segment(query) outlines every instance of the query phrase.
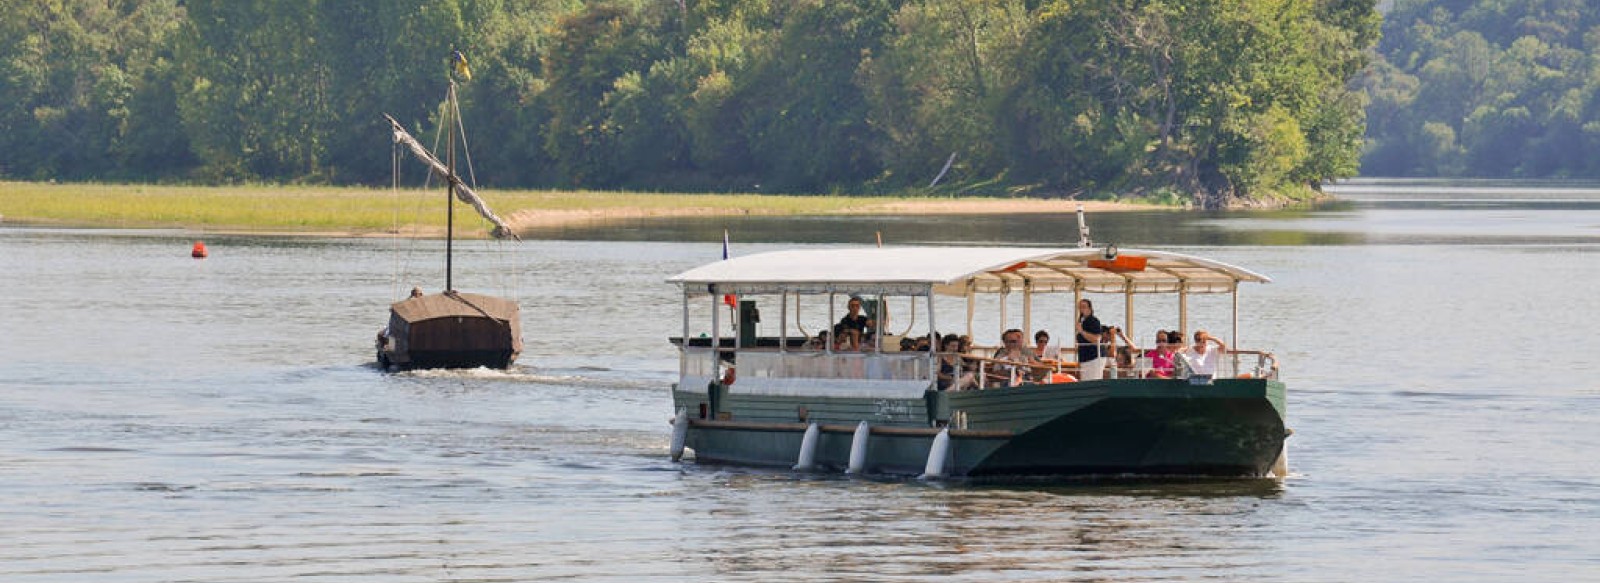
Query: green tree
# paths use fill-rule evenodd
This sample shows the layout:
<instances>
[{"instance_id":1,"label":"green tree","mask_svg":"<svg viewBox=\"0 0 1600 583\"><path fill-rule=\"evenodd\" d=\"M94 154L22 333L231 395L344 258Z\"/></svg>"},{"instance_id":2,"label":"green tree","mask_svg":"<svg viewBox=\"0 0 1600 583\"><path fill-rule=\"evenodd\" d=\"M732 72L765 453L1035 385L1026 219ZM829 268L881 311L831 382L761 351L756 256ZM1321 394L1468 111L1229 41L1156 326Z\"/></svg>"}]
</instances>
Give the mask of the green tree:
<instances>
[{"instance_id":1,"label":"green tree","mask_svg":"<svg viewBox=\"0 0 1600 583\"><path fill-rule=\"evenodd\" d=\"M375 178L387 175L387 154L370 136L385 134L380 113L388 111L407 124L436 123L435 108L443 97L450 49L471 45L464 22L468 10L480 5L452 0L391 0L376 4L249 0L237 1L188 1L189 18L176 50L183 65L178 109L203 164L199 175L210 180L272 179L326 181Z\"/></svg>"},{"instance_id":2,"label":"green tree","mask_svg":"<svg viewBox=\"0 0 1600 583\"><path fill-rule=\"evenodd\" d=\"M186 3L189 16L175 50L183 68L180 74L179 108L183 124L203 165L199 170L201 178L214 181L248 180L269 177L292 180L321 177L324 153L333 127L328 90L333 80L332 70L316 43L316 23L311 0L286 1L252 0L194 0Z\"/></svg>"},{"instance_id":3,"label":"green tree","mask_svg":"<svg viewBox=\"0 0 1600 583\"><path fill-rule=\"evenodd\" d=\"M894 27L881 54L862 62L860 79L871 107L869 120L883 135L877 151L897 185L925 184L941 170L950 155L955 155L951 181L988 179L1003 174L1007 165L1000 147L1001 97L1014 90L1020 49L1032 26L1024 2L1013 0L930 0L903 4L893 17Z\"/></svg>"},{"instance_id":4,"label":"green tree","mask_svg":"<svg viewBox=\"0 0 1600 583\"><path fill-rule=\"evenodd\" d=\"M651 2L640 0L383 0L371 3L244 0L0 1L10 17L0 22L0 174L37 177L167 177L184 174L208 181L262 180L384 183L389 177L382 111L422 134L438 131L450 50L467 53L477 74L458 89L481 174L499 184L807 192L884 190L924 185L955 154L951 190L1119 194L1174 190L1198 193L1208 207L1351 174L1361 145L1363 97L1346 84L1363 69L1378 28L1373 0L1243 0L1193 3L1180 0L734 0ZM1413 0L1398 7L1413 35L1385 44L1390 57L1361 78L1384 130L1367 156L1385 153L1390 168L1479 168L1512 173L1598 171L1600 165L1569 154L1597 141L1593 8L1567 0L1524 3ZM1521 23L1474 35L1462 23L1502 23L1508 17Z\"/></svg>"},{"instance_id":5,"label":"green tree","mask_svg":"<svg viewBox=\"0 0 1600 583\"><path fill-rule=\"evenodd\" d=\"M390 150L384 147L389 125L379 115L387 112L414 129L425 132L437 131L438 109L449 82L449 56L452 50L462 50L478 73L476 80L492 76L474 48L478 46L476 31L467 24L478 13L493 13L499 9L497 1L417 0L387 0L383 2L328 2L308 4L314 26L304 41L321 75L304 81L321 83L326 87L315 95L327 105L320 120L311 120L317 127L318 150L313 153L321 179L344 182L386 176L391 168ZM463 84L459 91L463 101L478 88L478 81ZM465 108L464 116L477 113L473 108Z\"/></svg>"},{"instance_id":6,"label":"green tree","mask_svg":"<svg viewBox=\"0 0 1600 583\"><path fill-rule=\"evenodd\" d=\"M552 37L552 50L544 56L543 65L548 83L545 94L551 117L544 129L546 153L552 158L559 176L567 184L596 187L615 187L623 183L625 162L619 155L621 133L645 129L632 126L622 127L608 109L617 105L617 101L639 98L643 77L650 65L666 56L668 47L658 35L660 28L651 24L661 13L621 4L597 3L559 21ZM608 104L608 96L617 91L623 92Z\"/></svg>"},{"instance_id":7,"label":"green tree","mask_svg":"<svg viewBox=\"0 0 1600 583\"><path fill-rule=\"evenodd\" d=\"M1213 3L1126 0L1101 2L1052 2L1038 9L1038 25L1024 46L1020 80L1002 105L1011 165L1017 179L1055 185L1066 190L1111 188L1141 190L1173 185L1195 194L1201 206L1223 206L1256 193L1292 191L1304 184L1351 174L1360 148L1361 111L1344 83L1362 67L1361 51L1372 41L1371 2L1315 3L1301 0Z\"/></svg>"},{"instance_id":8,"label":"green tree","mask_svg":"<svg viewBox=\"0 0 1600 583\"><path fill-rule=\"evenodd\" d=\"M772 51L778 35L775 29L763 27L764 13L751 14L736 13L724 15L710 15L689 41L684 58L688 63L687 70L696 77L682 105L685 130L689 137L691 161L714 189L745 190L761 181L754 173L755 164L742 125L742 118L746 116L738 82L747 78L758 64L765 61L757 57Z\"/></svg>"},{"instance_id":9,"label":"green tree","mask_svg":"<svg viewBox=\"0 0 1600 583\"><path fill-rule=\"evenodd\" d=\"M1153 119L1143 114L1150 99L1158 99L1162 81L1154 78L1144 51L1152 43L1172 40L1155 4L1150 5L1151 13L1135 13L1113 3L1053 2L1040 8L1036 21L1017 55L1018 79L999 103L997 120L1014 179L1026 183L1041 183L1049 188L1073 191L1116 188L1130 175L1142 174L1146 148L1157 138ZM1160 41L1130 33L1147 23Z\"/></svg>"},{"instance_id":10,"label":"green tree","mask_svg":"<svg viewBox=\"0 0 1600 583\"><path fill-rule=\"evenodd\" d=\"M137 160L147 164L150 171L162 172L186 159L186 146L134 114L168 111L162 81L170 64L162 48L184 15L172 0L109 3L84 0L56 0L45 2L0 0L0 10L8 16L0 21L0 130L0 174L34 178L82 178L130 174L123 163Z\"/></svg>"},{"instance_id":11,"label":"green tree","mask_svg":"<svg viewBox=\"0 0 1600 583\"><path fill-rule=\"evenodd\" d=\"M1373 101L1368 111L1375 117L1368 136L1374 145L1364 156L1365 172L1376 174L1505 177L1600 177L1600 167L1577 153L1598 145L1586 128L1599 119L1593 86L1600 69L1594 56L1600 47L1600 6L1576 0L1543 0L1534 2L1409 0L1398 2L1386 23L1375 74L1365 76L1360 84Z\"/></svg>"},{"instance_id":12,"label":"green tree","mask_svg":"<svg viewBox=\"0 0 1600 583\"><path fill-rule=\"evenodd\" d=\"M544 97L548 85L541 57L552 49L552 32L561 16L581 10L583 4L577 0L541 0L533 2L511 2L489 12L476 25L479 40L470 49L475 78L461 94L462 106L475 143L485 146L474 149L473 155L483 169L481 176L498 184L521 185L546 185L559 183L553 163L544 148L544 129L551 118Z\"/></svg>"},{"instance_id":13,"label":"green tree","mask_svg":"<svg viewBox=\"0 0 1600 583\"><path fill-rule=\"evenodd\" d=\"M877 176L881 167L873 148L877 132L867 122L868 102L855 77L863 59L877 51L888 29L891 6L880 0L855 0L837 1L807 0L794 3L781 19L780 31L770 50L757 55L749 73L737 83L732 101L742 108L740 123L753 163L751 171L762 179L762 190L797 192L815 192L849 188Z\"/></svg>"}]
</instances>

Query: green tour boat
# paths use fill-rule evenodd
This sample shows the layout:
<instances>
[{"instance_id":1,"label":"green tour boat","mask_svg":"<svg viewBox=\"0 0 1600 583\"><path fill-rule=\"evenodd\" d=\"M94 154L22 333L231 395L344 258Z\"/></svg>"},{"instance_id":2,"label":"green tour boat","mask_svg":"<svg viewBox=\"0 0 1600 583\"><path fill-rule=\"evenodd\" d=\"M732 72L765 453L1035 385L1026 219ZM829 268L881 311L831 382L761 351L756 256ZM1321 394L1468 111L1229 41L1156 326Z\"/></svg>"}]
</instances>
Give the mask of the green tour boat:
<instances>
[{"instance_id":1,"label":"green tour boat","mask_svg":"<svg viewBox=\"0 0 1600 583\"><path fill-rule=\"evenodd\" d=\"M690 451L697 462L787 467L798 470L935 476L1196 476L1283 477L1286 473L1286 389L1272 353L1238 349L1238 285L1271 281L1264 275L1209 259L1164 251L1084 247L1063 249L926 247L920 248L835 248L762 253L714 262L669 278L683 289L683 336L671 339L680 350L680 376L672 391L676 412L671 450L675 460ZM1189 344L1191 295L1231 294L1205 303L1233 312L1226 340L1200 333L1202 350ZM1072 342L1079 329L1093 332L1076 307L1092 297L1105 313L1121 310L1121 320ZM1019 331L1031 342L1035 324L1063 324L1060 348L1013 345ZM1001 347L970 346L957 331L971 339L976 321L1000 330ZM1135 348L1130 339L1155 336L1155 328L1173 328L1174 342ZM1175 309L1135 313L1136 301ZM1080 347L1096 360L1077 362Z\"/></svg>"}]
</instances>

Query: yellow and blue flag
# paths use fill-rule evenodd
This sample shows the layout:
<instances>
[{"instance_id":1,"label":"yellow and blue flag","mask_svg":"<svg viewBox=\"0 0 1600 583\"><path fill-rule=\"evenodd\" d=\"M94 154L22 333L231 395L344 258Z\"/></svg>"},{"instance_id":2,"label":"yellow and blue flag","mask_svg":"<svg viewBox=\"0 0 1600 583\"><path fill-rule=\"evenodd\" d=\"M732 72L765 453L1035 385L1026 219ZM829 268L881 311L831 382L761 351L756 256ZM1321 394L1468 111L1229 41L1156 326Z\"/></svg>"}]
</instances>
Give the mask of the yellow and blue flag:
<instances>
[{"instance_id":1,"label":"yellow and blue flag","mask_svg":"<svg viewBox=\"0 0 1600 583\"><path fill-rule=\"evenodd\" d=\"M462 80L470 81L472 76L466 57L458 50L452 51L451 60L452 67L455 73L462 78Z\"/></svg>"}]
</instances>

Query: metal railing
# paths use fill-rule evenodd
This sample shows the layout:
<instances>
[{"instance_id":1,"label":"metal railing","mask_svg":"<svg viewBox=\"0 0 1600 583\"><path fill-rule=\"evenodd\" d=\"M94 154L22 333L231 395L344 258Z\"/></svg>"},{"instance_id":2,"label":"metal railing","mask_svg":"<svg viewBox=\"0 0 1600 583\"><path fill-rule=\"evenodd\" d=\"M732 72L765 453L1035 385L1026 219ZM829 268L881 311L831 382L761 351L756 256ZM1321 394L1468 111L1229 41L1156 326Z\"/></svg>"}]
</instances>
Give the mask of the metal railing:
<instances>
[{"instance_id":1,"label":"metal railing","mask_svg":"<svg viewBox=\"0 0 1600 583\"><path fill-rule=\"evenodd\" d=\"M936 353L931 363L926 352L828 352L805 350L779 351L765 348L745 349L722 348L717 350L725 357L724 368L736 366L726 357L733 356L740 377L890 380L921 380L933 383L947 353ZM1076 362L1044 361L1036 363L1018 362L956 353L960 358L954 369L951 387L981 389L1028 384L1077 380L1078 366ZM1253 350L1229 350L1220 355L1213 378L1251 378L1278 379L1279 363L1273 353ZM683 377L711 378L713 374L712 347L688 347L680 352L680 370ZM1152 369L1141 365L1139 356L1131 364L1108 363L1104 379L1146 378ZM1173 371L1174 376L1184 376L1184 367L1180 363ZM1071 375L1070 379L1058 375Z\"/></svg>"}]
</instances>

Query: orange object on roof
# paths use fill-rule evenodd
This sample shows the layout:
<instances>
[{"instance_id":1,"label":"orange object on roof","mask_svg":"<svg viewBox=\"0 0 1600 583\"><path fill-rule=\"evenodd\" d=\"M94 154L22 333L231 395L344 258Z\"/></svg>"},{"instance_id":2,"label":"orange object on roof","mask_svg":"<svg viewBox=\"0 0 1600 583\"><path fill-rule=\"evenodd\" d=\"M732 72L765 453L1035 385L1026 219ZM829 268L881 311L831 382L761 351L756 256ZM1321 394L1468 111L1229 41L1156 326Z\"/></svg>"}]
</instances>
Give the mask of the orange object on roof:
<instances>
[{"instance_id":1,"label":"orange object on roof","mask_svg":"<svg viewBox=\"0 0 1600 583\"><path fill-rule=\"evenodd\" d=\"M1116 272L1128 272L1145 271L1147 258L1142 256L1119 255L1111 259L1093 259L1086 261L1089 267Z\"/></svg>"}]
</instances>

